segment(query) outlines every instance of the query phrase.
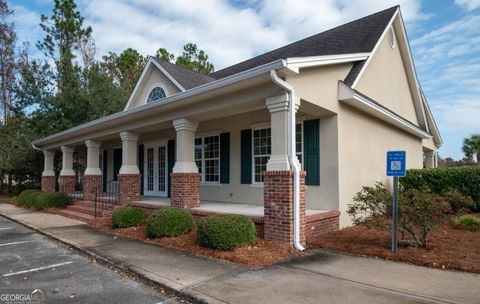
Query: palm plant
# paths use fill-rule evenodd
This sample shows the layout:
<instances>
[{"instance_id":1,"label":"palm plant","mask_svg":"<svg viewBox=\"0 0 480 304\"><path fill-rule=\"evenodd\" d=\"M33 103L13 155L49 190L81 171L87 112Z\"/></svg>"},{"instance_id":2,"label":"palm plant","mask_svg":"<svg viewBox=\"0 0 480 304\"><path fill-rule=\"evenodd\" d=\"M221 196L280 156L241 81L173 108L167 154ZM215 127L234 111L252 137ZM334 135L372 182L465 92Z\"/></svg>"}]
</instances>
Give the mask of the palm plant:
<instances>
[{"instance_id":1,"label":"palm plant","mask_svg":"<svg viewBox=\"0 0 480 304\"><path fill-rule=\"evenodd\" d=\"M462 149L466 157L473 160L473 156L476 155L476 161L479 165L480 163L480 134L475 134L468 138L465 138L464 141Z\"/></svg>"}]
</instances>

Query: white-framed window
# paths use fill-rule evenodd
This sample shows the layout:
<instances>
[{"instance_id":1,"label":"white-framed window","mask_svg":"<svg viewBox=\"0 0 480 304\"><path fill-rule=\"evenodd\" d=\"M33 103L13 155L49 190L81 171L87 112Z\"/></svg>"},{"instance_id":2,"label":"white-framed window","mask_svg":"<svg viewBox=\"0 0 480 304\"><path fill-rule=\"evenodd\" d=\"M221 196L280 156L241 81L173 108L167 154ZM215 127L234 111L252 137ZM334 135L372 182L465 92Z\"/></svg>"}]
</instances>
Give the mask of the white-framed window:
<instances>
[{"instance_id":1,"label":"white-framed window","mask_svg":"<svg viewBox=\"0 0 480 304\"><path fill-rule=\"evenodd\" d=\"M303 169L303 124L301 123L297 123L296 126L296 155Z\"/></svg>"},{"instance_id":2,"label":"white-framed window","mask_svg":"<svg viewBox=\"0 0 480 304\"><path fill-rule=\"evenodd\" d=\"M261 128L257 129L253 129L253 139L252 143L253 155L252 161L253 171L252 169L254 183L263 183L263 177L262 172L266 170L266 166L271 154L271 128ZM296 141L296 153L297 157L303 168L303 123L296 123L296 133L295 137Z\"/></svg>"},{"instance_id":3,"label":"white-framed window","mask_svg":"<svg viewBox=\"0 0 480 304\"><path fill-rule=\"evenodd\" d=\"M201 181L207 183L219 183L220 179L220 135L214 135L212 136L207 136L203 137L195 138L195 161L201 175Z\"/></svg>"},{"instance_id":4,"label":"white-framed window","mask_svg":"<svg viewBox=\"0 0 480 304\"><path fill-rule=\"evenodd\" d=\"M154 86L156 87L152 88L149 94L147 99L147 103L150 103L158 101L166 97L166 93L165 89L160 86Z\"/></svg>"},{"instance_id":5,"label":"white-framed window","mask_svg":"<svg viewBox=\"0 0 480 304\"><path fill-rule=\"evenodd\" d=\"M264 128L260 129L254 129L253 132L253 179L254 183L263 183L263 177L262 172L266 170L266 166L269 158L271 154L271 128Z\"/></svg>"}]
</instances>

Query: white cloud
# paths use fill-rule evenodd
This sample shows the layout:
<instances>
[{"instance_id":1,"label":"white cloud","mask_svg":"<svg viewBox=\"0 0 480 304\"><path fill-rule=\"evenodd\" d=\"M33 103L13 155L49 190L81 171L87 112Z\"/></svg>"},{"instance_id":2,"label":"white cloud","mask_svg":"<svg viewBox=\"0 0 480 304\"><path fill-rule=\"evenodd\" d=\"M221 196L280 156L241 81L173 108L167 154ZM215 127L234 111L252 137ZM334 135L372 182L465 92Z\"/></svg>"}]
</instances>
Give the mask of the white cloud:
<instances>
[{"instance_id":1,"label":"white cloud","mask_svg":"<svg viewBox=\"0 0 480 304\"><path fill-rule=\"evenodd\" d=\"M100 56L110 50L119 52L128 47L132 47L144 54L153 54L160 46L179 54L186 42L195 42L200 48L205 50L217 69L221 68L338 25L398 4L397 0L374 1L364 0L353 1L341 0L300 0L250 0L247 5L235 5L236 1L218 0L190 1L186 0L169 1L165 0L150 1L146 0L83 0L80 6L88 24L93 25L93 33ZM420 0L401 0L402 12L406 22L424 19L428 16L420 13Z\"/></svg>"},{"instance_id":2,"label":"white cloud","mask_svg":"<svg viewBox=\"0 0 480 304\"><path fill-rule=\"evenodd\" d=\"M19 44L27 42L31 45L30 49L33 50L37 41L42 37L42 32L39 26L40 20L40 14L37 13L28 9L23 6L15 5L10 8L15 12L12 17L12 21L14 22L17 33L17 40Z\"/></svg>"},{"instance_id":3,"label":"white cloud","mask_svg":"<svg viewBox=\"0 0 480 304\"><path fill-rule=\"evenodd\" d=\"M480 0L457 0L453 1L458 5L463 7L469 11L471 11L476 9L480 7Z\"/></svg>"}]
</instances>

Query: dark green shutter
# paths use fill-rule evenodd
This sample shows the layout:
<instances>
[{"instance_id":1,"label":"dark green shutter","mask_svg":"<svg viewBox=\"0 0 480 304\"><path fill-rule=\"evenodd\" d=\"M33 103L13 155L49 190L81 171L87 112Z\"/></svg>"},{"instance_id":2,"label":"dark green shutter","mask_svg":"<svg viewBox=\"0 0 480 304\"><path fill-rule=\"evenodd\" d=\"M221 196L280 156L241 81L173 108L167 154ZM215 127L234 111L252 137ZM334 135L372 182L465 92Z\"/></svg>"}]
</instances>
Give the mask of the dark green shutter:
<instances>
[{"instance_id":1,"label":"dark green shutter","mask_svg":"<svg viewBox=\"0 0 480 304\"><path fill-rule=\"evenodd\" d=\"M103 192L107 192L106 191L108 172L108 150L103 150L103 166L102 170L103 178Z\"/></svg>"},{"instance_id":2,"label":"dark green shutter","mask_svg":"<svg viewBox=\"0 0 480 304\"><path fill-rule=\"evenodd\" d=\"M141 195L145 194L144 193L144 145L139 145L138 156L138 165L141 177Z\"/></svg>"},{"instance_id":3,"label":"dark green shutter","mask_svg":"<svg viewBox=\"0 0 480 304\"><path fill-rule=\"evenodd\" d=\"M175 164L175 140L170 140L169 139L167 148L168 168L168 197L172 196L171 195L171 179L170 175L173 171L173 168Z\"/></svg>"},{"instance_id":4,"label":"dark green shutter","mask_svg":"<svg viewBox=\"0 0 480 304\"><path fill-rule=\"evenodd\" d=\"M119 149L114 149L114 156L113 163L114 169L113 180L118 180L118 175L122 165L122 148L117 148Z\"/></svg>"},{"instance_id":5,"label":"dark green shutter","mask_svg":"<svg viewBox=\"0 0 480 304\"><path fill-rule=\"evenodd\" d=\"M320 123L319 119L304 121L304 168L307 174L305 181L305 185L320 185L320 156L319 123Z\"/></svg>"},{"instance_id":6,"label":"dark green shutter","mask_svg":"<svg viewBox=\"0 0 480 304\"><path fill-rule=\"evenodd\" d=\"M221 134L220 135L220 183L223 184L229 184L230 180L230 133L223 133Z\"/></svg>"},{"instance_id":7,"label":"dark green shutter","mask_svg":"<svg viewBox=\"0 0 480 304\"><path fill-rule=\"evenodd\" d=\"M252 129L241 130L241 184L251 184L252 182Z\"/></svg>"}]
</instances>

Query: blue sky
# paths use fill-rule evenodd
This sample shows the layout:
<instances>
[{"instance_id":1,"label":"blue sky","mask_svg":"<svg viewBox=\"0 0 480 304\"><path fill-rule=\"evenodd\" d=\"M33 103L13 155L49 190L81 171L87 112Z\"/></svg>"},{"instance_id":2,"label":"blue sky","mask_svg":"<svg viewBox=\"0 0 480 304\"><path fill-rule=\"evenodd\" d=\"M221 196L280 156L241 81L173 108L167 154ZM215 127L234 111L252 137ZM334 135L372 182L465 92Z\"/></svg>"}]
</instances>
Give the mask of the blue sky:
<instances>
[{"instance_id":1,"label":"blue sky","mask_svg":"<svg viewBox=\"0 0 480 304\"><path fill-rule=\"evenodd\" d=\"M206 0L200 1L178 0L76 0L87 25L92 25L98 58L109 51L119 52L128 47L133 47L145 55L153 54L160 46L179 54L185 42L195 42L209 54L211 60L218 69L316 33L400 3L405 21L418 76L444 140L444 145L439 152L442 157L450 156L459 159L463 157L461 151L462 139L474 133L480 133L480 0L277 0ZM41 14L51 14L52 0L6 0L15 11L15 21L20 41L29 41L31 53L36 55L35 44L43 35L38 25Z\"/></svg>"}]
</instances>

